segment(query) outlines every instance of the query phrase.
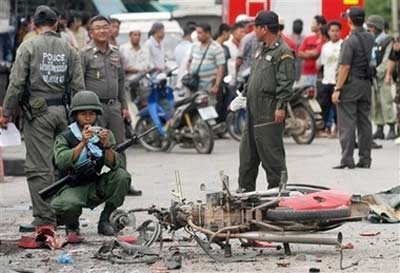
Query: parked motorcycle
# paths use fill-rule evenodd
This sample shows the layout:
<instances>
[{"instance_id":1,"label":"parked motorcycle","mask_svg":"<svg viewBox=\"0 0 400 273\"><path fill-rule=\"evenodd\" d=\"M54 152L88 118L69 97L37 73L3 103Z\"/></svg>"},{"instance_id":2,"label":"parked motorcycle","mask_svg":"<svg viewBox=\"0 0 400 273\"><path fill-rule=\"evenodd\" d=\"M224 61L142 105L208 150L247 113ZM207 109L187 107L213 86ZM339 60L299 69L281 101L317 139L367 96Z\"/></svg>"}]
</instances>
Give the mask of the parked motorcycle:
<instances>
[{"instance_id":1,"label":"parked motorcycle","mask_svg":"<svg viewBox=\"0 0 400 273\"><path fill-rule=\"evenodd\" d=\"M167 78L170 74L161 73L153 76L146 76L150 83L151 90L147 106L138 112L139 119L136 125L136 133L140 134L155 125L158 129L138 141L147 151L169 151L177 144L181 144L185 148L194 148L199 154L208 154L212 152L214 144L213 133L210 124L215 124L215 118L218 116L214 108L208 106L208 96L206 93L199 91L181 100L175 102L172 88L167 85Z\"/></svg>"},{"instance_id":2,"label":"parked motorcycle","mask_svg":"<svg viewBox=\"0 0 400 273\"><path fill-rule=\"evenodd\" d=\"M228 108L228 114L226 120L226 124L227 130L230 136L234 139L238 141L240 141L241 137L241 132L243 131L245 123L246 123L246 111L245 109L241 109L237 111L232 111ZM237 83L237 91L242 92L244 88L244 86L248 81L250 74L250 68L248 68L239 73L236 81Z\"/></svg>"},{"instance_id":3,"label":"parked motorcycle","mask_svg":"<svg viewBox=\"0 0 400 273\"><path fill-rule=\"evenodd\" d=\"M315 86L308 85L294 88L292 97L287 106L287 116L285 120L285 135L292 136L297 144L311 144L315 137L317 128L321 128L323 124L320 105L315 98L316 93ZM238 111L229 113L227 119L227 127L229 133L235 140L240 141L242 131L246 122L246 112L244 108Z\"/></svg>"},{"instance_id":4,"label":"parked motorcycle","mask_svg":"<svg viewBox=\"0 0 400 273\"><path fill-rule=\"evenodd\" d=\"M317 129L317 121L319 125L322 120L321 109L319 104L315 98L316 90L314 86L310 85L293 88L293 95L288 104L287 108L288 114L285 123L285 134L291 136L297 144L311 144L315 137Z\"/></svg>"}]
</instances>

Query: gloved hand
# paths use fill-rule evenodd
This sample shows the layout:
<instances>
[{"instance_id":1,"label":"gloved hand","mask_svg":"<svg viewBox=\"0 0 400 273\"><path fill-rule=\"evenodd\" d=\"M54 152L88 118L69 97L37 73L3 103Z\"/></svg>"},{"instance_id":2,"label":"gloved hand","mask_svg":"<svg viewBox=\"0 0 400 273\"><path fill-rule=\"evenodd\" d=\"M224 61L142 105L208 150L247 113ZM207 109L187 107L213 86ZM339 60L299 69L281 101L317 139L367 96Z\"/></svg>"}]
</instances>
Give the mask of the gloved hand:
<instances>
[{"instance_id":1,"label":"gloved hand","mask_svg":"<svg viewBox=\"0 0 400 273\"><path fill-rule=\"evenodd\" d=\"M242 93L241 93L237 91L238 96L234 99L232 101L230 104L230 107L231 111L235 112L243 108L246 108L247 98L245 97L243 97Z\"/></svg>"}]
</instances>

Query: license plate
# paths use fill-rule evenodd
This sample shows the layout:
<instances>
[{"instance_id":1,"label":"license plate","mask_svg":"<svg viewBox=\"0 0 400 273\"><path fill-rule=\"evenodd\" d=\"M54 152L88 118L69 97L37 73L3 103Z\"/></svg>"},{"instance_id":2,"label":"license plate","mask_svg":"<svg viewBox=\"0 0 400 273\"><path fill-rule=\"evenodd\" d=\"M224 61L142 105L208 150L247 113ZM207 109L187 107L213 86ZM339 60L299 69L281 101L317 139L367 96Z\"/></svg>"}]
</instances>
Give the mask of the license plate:
<instances>
[{"instance_id":1,"label":"license plate","mask_svg":"<svg viewBox=\"0 0 400 273\"><path fill-rule=\"evenodd\" d=\"M315 99L310 99L309 102L311 108L314 113L318 113L322 112L322 110L317 100Z\"/></svg>"},{"instance_id":2,"label":"license plate","mask_svg":"<svg viewBox=\"0 0 400 273\"><path fill-rule=\"evenodd\" d=\"M210 106L206 107L197 109L202 119L205 120L214 119L218 117L218 115L214 107Z\"/></svg>"}]
</instances>

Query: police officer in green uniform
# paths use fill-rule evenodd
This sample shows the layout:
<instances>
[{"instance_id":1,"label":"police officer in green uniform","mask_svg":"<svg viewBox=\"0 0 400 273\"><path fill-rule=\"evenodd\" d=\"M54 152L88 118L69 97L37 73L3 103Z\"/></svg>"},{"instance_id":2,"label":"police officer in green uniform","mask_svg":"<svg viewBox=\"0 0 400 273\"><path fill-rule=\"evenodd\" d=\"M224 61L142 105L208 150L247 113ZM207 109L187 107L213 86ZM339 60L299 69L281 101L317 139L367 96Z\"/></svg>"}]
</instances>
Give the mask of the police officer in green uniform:
<instances>
[{"instance_id":1,"label":"police officer in green uniform","mask_svg":"<svg viewBox=\"0 0 400 273\"><path fill-rule=\"evenodd\" d=\"M393 43L393 38L384 32L384 19L378 15L370 15L366 22L368 29L375 37L375 45L372 50L372 60L373 64L376 68L376 73L373 80L371 106L371 119L377 126L376 132L373 135L373 139L385 139L384 130L384 125L389 124L389 131L386 137L389 140L396 138L395 128L396 118L393 103L393 98L391 90L391 85L384 82L384 79L387 71L389 60L389 56Z\"/></svg>"},{"instance_id":2,"label":"police officer in green uniform","mask_svg":"<svg viewBox=\"0 0 400 273\"><path fill-rule=\"evenodd\" d=\"M71 186L67 186L61 190L51 202L51 207L65 222L69 243L79 243L82 239L79 234L79 217L82 212L82 208L94 208L105 201L105 205L98 223L98 234L112 236L117 233L109 222L109 216L114 210L123 204L124 198L128 192L131 179L130 175L123 167L121 155L113 150L116 142L112 132L104 128L96 132L93 127L98 117L104 111L97 95L91 91L82 91L73 96L71 107L71 116L75 121L61 134L57 138L54 148L55 162L59 170L66 174L74 168L92 163L93 168L87 167L83 175ZM100 174L104 165L111 169L106 173Z\"/></svg>"},{"instance_id":3,"label":"police officer in green uniform","mask_svg":"<svg viewBox=\"0 0 400 273\"><path fill-rule=\"evenodd\" d=\"M260 161L267 175L268 188L278 187L282 171L286 171L285 154L283 139L284 127L285 125L286 105L292 95L292 88L295 78L295 67L293 54L287 45L278 37L279 25L278 15L271 11L262 11L257 16L255 20L255 32L258 39L263 44L257 49L251 69L252 73L247 88L247 106L248 116L245 128L242 135L240 149L239 186L241 190L248 191L254 191L256 187L256 180Z\"/></svg>"},{"instance_id":4,"label":"police officer in green uniform","mask_svg":"<svg viewBox=\"0 0 400 273\"><path fill-rule=\"evenodd\" d=\"M394 101L396 105L397 113L397 135L398 139L396 141L397 143L400 139L399 140L400 132L400 39L398 38L397 37L397 41L395 41L390 52L388 66L384 82L389 85L392 83L392 79L395 81L396 85L396 89ZM396 71L398 73L393 73ZM397 68L396 70L396 66L397 64ZM397 75L397 80L396 78Z\"/></svg>"},{"instance_id":5,"label":"police officer in green uniform","mask_svg":"<svg viewBox=\"0 0 400 273\"><path fill-rule=\"evenodd\" d=\"M337 105L338 127L342 158L339 165L332 167L335 169L342 169L346 168L353 169L354 167L363 168L370 168L371 162L372 132L371 122L369 118L371 105L371 82L373 74L370 64L371 58L371 54L375 39L373 35L363 29L363 25L365 17L365 13L363 9L359 7L352 7L344 14L348 19L348 23L351 29L351 34L343 41L339 57L339 65L336 83L332 97L332 102ZM359 160L355 165L353 155L355 146L356 128L358 136Z\"/></svg>"},{"instance_id":6,"label":"police officer in green uniform","mask_svg":"<svg viewBox=\"0 0 400 273\"><path fill-rule=\"evenodd\" d=\"M39 6L34 13L34 24L39 35L21 44L17 51L16 59L12 68L9 85L3 105L4 115L1 120L1 126L6 127L19 102L24 110L24 137L26 149L25 171L27 178L32 205L34 220L31 227L50 224L55 225L56 219L50 208L48 203L41 199L37 192L54 182L53 146L56 135L64 130L67 125L67 115L65 105L65 99L66 91L76 92L84 88L83 78L79 55L74 49L55 32L57 27L57 17L54 11L47 6Z\"/></svg>"},{"instance_id":7,"label":"police officer in green uniform","mask_svg":"<svg viewBox=\"0 0 400 273\"><path fill-rule=\"evenodd\" d=\"M102 127L110 129L114 134L118 144L124 140L125 134L124 119L130 119L125 92L124 77L124 72L118 47L110 44L110 21L105 17L99 15L92 18L89 23L90 28L89 32L93 42L80 52L85 85L88 90L93 90L99 97L102 105L103 113L98 122ZM132 188L130 192L133 195L141 195L141 191L137 191ZM126 160L124 155L124 162Z\"/></svg>"}]
</instances>

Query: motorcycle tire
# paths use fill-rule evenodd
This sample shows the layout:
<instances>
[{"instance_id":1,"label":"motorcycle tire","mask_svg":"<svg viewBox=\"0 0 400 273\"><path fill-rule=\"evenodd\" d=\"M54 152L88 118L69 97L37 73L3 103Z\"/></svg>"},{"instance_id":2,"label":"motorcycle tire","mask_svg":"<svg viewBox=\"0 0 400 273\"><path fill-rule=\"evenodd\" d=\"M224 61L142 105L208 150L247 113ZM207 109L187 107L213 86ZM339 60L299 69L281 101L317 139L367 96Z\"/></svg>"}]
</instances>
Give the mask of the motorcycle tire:
<instances>
[{"instance_id":1,"label":"motorcycle tire","mask_svg":"<svg viewBox=\"0 0 400 273\"><path fill-rule=\"evenodd\" d=\"M245 115L242 114L240 110L235 112L230 112L228 113L226 121L227 125L227 129L230 136L235 140L240 142L241 140L241 135L244 127L245 119Z\"/></svg>"},{"instance_id":2,"label":"motorcycle tire","mask_svg":"<svg viewBox=\"0 0 400 273\"><path fill-rule=\"evenodd\" d=\"M168 150L171 145L172 144L170 140L163 139L161 135L159 134L157 130L154 130L154 131L143 137L138 140L139 144L145 149L148 151L155 152L165 151ZM140 117L136 124L135 128L135 132L139 135L143 133L149 129L154 126L154 125L150 117Z\"/></svg>"},{"instance_id":3,"label":"motorcycle tire","mask_svg":"<svg viewBox=\"0 0 400 273\"><path fill-rule=\"evenodd\" d=\"M308 127L303 134L299 135L292 135L292 136L296 143L302 145L307 144L311 144L315 137L316 133L316 126L314 118L312 113L307 108L302 105L300 105L293 108L293 113L295 117L306 121Z\"/></svg>"},{"instance_id":4,"label":"motorcycle tire","mask_svg":"<svg viewBox=\"0 0 400 273\"><path fill-rule=\"evenodd\" d=\"M207 122L203 120L200 116L196 115L195 115L192 120L193 126L193 131L194 135L193 140L194 146L196 150L199 154L209 154L212 152L214 145L214 136L212 128L211 128Z\"/></svg>"},{"instance_id":5,"label":"motorcycle tire","mask_svg":"<svg viewBox=\"0 0 400 273\"><path fill-rule=\"evenodd\" d=\"M267 210L266 215L266 220L279 221L296 221L319 220L327 220L341 218L349 217L351 214L351 209L347 207L343 208L330 209L310 210L294 210L289 208L285 208L277 207L279 208L271 209Z\"/></svg>"}]
</instances>

